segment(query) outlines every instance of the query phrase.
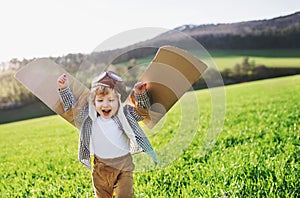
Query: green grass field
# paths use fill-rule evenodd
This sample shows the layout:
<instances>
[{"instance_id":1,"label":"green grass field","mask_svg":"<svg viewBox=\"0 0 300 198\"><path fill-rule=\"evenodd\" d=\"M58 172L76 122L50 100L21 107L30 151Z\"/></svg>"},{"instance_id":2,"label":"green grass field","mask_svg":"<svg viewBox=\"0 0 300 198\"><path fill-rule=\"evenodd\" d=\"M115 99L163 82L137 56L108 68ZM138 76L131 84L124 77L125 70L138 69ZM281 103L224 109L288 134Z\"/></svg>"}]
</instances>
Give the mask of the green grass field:
<instances>
[{"instance_id":1,"label":"green grass field","mask_svg":"<svg viewBox=\"0 0 300 198\"><path fill-rule=\"evenodd\" d=\"M294 67L299 68L300 66L300 58L294 58L278 57L280 58L274 57L256 57L248 56L250 62L254 62L257 65L264 65L268 67L278 67L276 68L283 67ZM231 68L237 64L242 62L244 58L244 56L236 56L234 57L214 57L213 59L218 69L221 71L227 68Z\"/></svg>"},{"instance_id":2,"label":"green grass field","mask_svg":"<svg viewBox=\"0 0 300 198\"><path fill-rule=\"evenodd\" d=\"M163 168L146 172L134 172L134 179L135 197L260 197L300 197L300 183L299 179L300 171L300 83L300 75L288 77L245 83L226 87L226 116L224 126L215 146L203 157L200 152L203 131L205 132L210 121L211 106L209 92L205 89L196 92L200 106L199 113L201 119L198 132L189 146L174 162ZM58 116L50 116L41 118L7 124L0 125L0 197L92 197L93 193L91 181L91 173L77 161L77 149L78 133L76 129ZM151 137L154 147L158 147L162 144L167 144L166 132L171 133L177 126L175 121ZM170 120L181 120L173 113ZM171 113L177 111L177 104ZM191 103L188 108L194 108Z\"/></svg>"},{"instance_id":3,"label":"green grass field","mask_svg":"<svg viewBox=\"0 0 300 198\"><path fill-rule=\"evenodd\" d=\"M236 64L241 63L245 57L249 57L249 61L255 63L255 65L264 65L268 67L293 67L300 68L300 49L264 49L262 50L209 50L209 53L213 61L217 67L219 71L223 71L225 69L229 68L233 68ZM153 58L153 56L145 58L135 60L137 64L148 64ZM204 52L194 51L190 52L196 56L202 58L205 54ZM129 65L129 61L121 64L117 64L117 66L124 65Z\"/></svg>"},{"instance_id":4,"label":"green grass field","mask_svg":"<svg viewBox=\"0 0 300 198\"><path fill-rule=\"evenodd\" d=\"M249 57L249 61L255 63L255 65L264 65L268 67L295 67L300 68L300 50L298 49L271 49L269 50L213 50L209 51L210 55L212 56L213 60L220 71L225 69L234 67L237 63L241 63L245 57Z\"/></svg>"}]
</instances>

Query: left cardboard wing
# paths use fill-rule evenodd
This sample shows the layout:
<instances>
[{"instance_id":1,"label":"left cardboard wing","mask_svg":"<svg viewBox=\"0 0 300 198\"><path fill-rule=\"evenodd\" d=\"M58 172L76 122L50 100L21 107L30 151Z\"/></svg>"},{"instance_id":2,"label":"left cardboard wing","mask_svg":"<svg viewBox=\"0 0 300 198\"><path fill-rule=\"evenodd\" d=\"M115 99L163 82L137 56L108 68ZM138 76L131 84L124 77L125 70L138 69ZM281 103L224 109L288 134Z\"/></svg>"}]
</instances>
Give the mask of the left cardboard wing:
<instances>
[{"instance_id":1,"label":"left cardboard wing","mask_svg":"<svg viewBox=\"0 0 300 198\"><path fill-rule=\"evenodd\" d=\"M80 127L77 123L75 124L74 118L78 112L75 112L74 108L72 108L68 111L64 111L59 95L57 85L57 79L60 75L64 73L67 75L69 82L69 86L72 90L73 94L77 101L77 106L79 105L82 107L87 104L87 98L89 91L89 89L77 80L60 66L53 61L48 58L39 58L29 63L23 67L15 74L15 78L28 88L32 93L44 103L53 111L75 126ZM80 110L80 107L76 108Z\"/></svg>"}]
</instances>

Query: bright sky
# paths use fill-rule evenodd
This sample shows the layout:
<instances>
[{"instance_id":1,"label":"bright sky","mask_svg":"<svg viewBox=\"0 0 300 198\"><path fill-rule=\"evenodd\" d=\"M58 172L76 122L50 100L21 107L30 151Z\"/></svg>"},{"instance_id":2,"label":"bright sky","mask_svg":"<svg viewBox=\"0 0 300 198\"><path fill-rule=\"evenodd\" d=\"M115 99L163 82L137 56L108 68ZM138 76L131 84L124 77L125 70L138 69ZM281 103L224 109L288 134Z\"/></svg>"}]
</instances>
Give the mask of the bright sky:
<instances>
[{"instance_id":1,"label":"bright sky","mask_svg":"<svg viewBox=\"0 0 300 198\"><path fill-rule=\"evenodd\" d=\"M174 0L76 0L4 0L0 2L0 62L16 58L20 60L26 58L56 56L61 56L70 53L90 53L100 44L113 36L126 31L138 28L149 27L156 27L170 29L187 24L193 24L198 25L216 23L226 23L264 19L269 19L280 16L291 14L300 10L300 0L249 0L245 1L235 0L210 0L206 1L198 0L184 0L180 1Z\"/></svg>"}]
</instances>

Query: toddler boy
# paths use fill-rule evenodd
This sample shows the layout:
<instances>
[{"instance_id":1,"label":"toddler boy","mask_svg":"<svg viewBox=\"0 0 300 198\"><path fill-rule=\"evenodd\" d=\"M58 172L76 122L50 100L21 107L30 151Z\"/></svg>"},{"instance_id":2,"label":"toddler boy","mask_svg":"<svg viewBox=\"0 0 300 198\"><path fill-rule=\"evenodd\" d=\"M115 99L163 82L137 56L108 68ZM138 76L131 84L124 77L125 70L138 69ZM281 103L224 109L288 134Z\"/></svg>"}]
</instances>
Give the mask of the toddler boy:
<instances>
[{"instance_id":1,"label":"toddler boy","mask_svg":"<svg viewBox=\"0 0 300 198\"><path fill-rule=\"evenodd\" d=\"M102 73L93 80L88 104L83 107L80 114L76 119L80 119L82 123L80 132L79 149L79 160L85 165L90 168L90 156L93 151L94 155L94 163L92 175L93 180L93 184L97 197L112 197L115 191L117 197L133 197L133 174L134 166L131 154L143 151L153 158L154 162L158 162L156 155L149 141L137 122L143 120L145 117L138 112L143 112L150 107L150 103L146 87L146 83L140 82L135 84L133 97L135 106L127 105L122 106L122 102L125 98L125 85L121 78L114 72L108 71ZM71 90L68 86L68 77L64 74L57 78L57 83L59 90L59 94L65 111L71 109L77 102L73 95Z\"/></svg>"}]
</instances>

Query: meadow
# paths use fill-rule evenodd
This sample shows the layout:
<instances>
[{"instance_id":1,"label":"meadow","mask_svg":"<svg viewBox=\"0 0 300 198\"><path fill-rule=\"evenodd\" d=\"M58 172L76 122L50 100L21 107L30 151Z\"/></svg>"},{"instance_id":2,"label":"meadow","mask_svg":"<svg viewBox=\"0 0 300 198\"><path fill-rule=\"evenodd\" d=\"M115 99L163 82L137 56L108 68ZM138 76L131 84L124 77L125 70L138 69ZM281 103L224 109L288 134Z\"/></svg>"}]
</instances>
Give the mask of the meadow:
<instances>
[{"instance_id":1,"label":"meadow","mask_svg":"<svg viewBox=\"0 0 300 198\"><path fill-rule=\"evenodd\" d=\"M300 68L300 49L264 49L262 50L208 50L213 59L217 67L220 71L234 67L237 63L241 63L245 57L248 57L250 62L253 62L256 66L261 65L268 67L295 67ZM197 52L193 53L197 56Z\"/></svg>"},{"instance_id":2,"label":"meadow","mask_svg":"<svg viewBox=\"0 0 300 198\"><path fill-rule=\"evenodd\" d=\"M242 50L207 50L213 60L219 71L223 71L225 69L229 69L233 68L236 64L241 63L245 57L248 57L250 62L252 62L256 65L263 65L267 67L293 67L300 68L300 49L272 49L250 50ZM148 63L154 58L152 56L145 58L137 59L136 62L138 65ZM206 53L197 51L190 51L193 55L199 58L203 58ZM117 66L120 65L124 66L125 65L130 65L129 61L120 64L116 64Z\"/></svg>"},{"instance_id":3,"label":"meadow","mask_svg":"<svg viewBox=\"0 0 300 198\"><path fill-rule=\"evenodd\" d=\"M206 130L211 118L211 102L208 90L200 90L195 92L198 100L200 121L197 133L187 149L171 163L164 167L142 172L134 172L134 179L135 197L249 197L300 197L300 184L299 180L300 170L300 79L300 75L245 83L225 87L226 95L226 115L224 125L214 147L203 156L202 149L202 135ZM49 116L40 118L0 125L0 197L92 197L91 172L77 161L78 132L74 127L58 116ZM150 137L155 148L167 143L166 132L172 133L177 126L176 122L171 122L161 130ZM171 111L171 120L181 120L175 112L180 108L177 104ZM194 108L194 104L190 103L188 108Z\"/></svg>"}]
</instances>

